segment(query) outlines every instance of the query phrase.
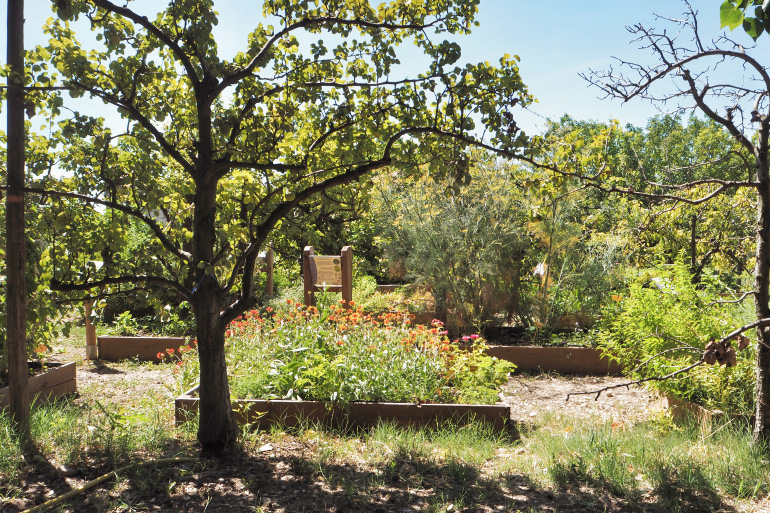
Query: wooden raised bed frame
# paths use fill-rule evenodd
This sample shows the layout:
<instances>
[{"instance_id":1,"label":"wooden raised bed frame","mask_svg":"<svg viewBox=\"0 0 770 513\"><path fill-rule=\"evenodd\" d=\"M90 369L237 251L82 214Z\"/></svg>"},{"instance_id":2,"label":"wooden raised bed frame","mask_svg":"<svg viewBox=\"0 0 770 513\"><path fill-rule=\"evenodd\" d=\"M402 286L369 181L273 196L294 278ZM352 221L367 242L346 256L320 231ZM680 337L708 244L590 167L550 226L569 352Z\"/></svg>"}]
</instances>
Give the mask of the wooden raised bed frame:
<instances>
[{"instance_id":1,"label":"wooden raised bed frame","mask_svg":"<svg viewBox=\"0 0 770 513\"><path fill-rule=\"evenodd\" d=\"M622 367L616 362L603 357L600 350L588 347L552 347L530 346L490 346L485 353L502 360L510 361L516 365L516 371L537 371L556 372L566 374L572 373L618 375L622 375Z\"/></svg>"},{"instance_id":2,"label":"wooden raised bed frame","mask_svg":"<svg viewBox=\"0 0 770 513\"><path fill-rule=\"evenodd\" d=\"M278 422L288 427L294 427L304 422L319 423L326 426L339 427L372 427L380 421L389 421L404 426L423 426L450 421L484 421L497 430L505 430L511 428L510 407L500 404L488 405L434 404L388 403L358 402L350 403L344 407L335 406L328 408L327 403L314 401L262 400L238 400L233 403L233 410L239 423L250 424L254 427L264 428ZM197 415L198 409L197 387L175 399L175 419L177 427L183 425L191 415Z\"/></svg>"},{"instance_id":3,"label":"wooden raised bed frame","mask_svg":"<svg viewBox=\"0 0 770 513\"><path fill-rule=\"evenodd\" d=\"M63 364L59 363L53 363L47 364L47 370L28 379L28 396L31 401L48 401L77 392L76 371L76 364L72 362ZM9 387L5 387L0 390L0 408L5 408L9 406ZM31 366L40 365L32 362Z\"/></svg>"},{"instance_id":4,"label":"wooden raised bed frame","mask_svg":"<svg viewBox=\"0 0 770 513\"><path fill-rule=\"evenodd\" d=\"M127 359L136 358L142 361L147 361L158 362L157 353L165 353L166 349L172 348L178 354L180 347L186 344L186 339L183 337L146 337L114 336L102 336L97 338L98 358L107 361L117 361Z\"/></svg>"}]
</instances>

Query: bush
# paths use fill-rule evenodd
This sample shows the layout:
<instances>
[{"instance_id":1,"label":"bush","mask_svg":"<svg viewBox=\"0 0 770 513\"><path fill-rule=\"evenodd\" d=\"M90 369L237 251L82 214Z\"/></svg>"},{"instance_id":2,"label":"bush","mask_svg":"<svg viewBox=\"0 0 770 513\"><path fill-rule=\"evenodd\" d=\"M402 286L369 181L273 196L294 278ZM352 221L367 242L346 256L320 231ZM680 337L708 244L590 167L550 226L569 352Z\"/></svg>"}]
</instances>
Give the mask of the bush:
<instances>
[{"instance_id":1,"label":"bush","mask_svg":"<svg viewBox=\"0 0 770 513\"><path fill-rule=\"evenodd\" d=\"M718 301L719 283L705 276L700 283L694 284L686 265L680 260L674 264L647 270L632 283L627 295L606 315L600 335L600 347L623 364L631 378L638 379L666 375L697 362L702 357L706 344L711 340L718 340L748 322L749 314L744 307ZM648 382L648 386L662 394L691 401L711 409L718 409L726 412L748 414L754 410L755 348L751 346L737 355L737 365L731 367L701 365L688 372L667 380Z\"/></svg>"}]
</instances>

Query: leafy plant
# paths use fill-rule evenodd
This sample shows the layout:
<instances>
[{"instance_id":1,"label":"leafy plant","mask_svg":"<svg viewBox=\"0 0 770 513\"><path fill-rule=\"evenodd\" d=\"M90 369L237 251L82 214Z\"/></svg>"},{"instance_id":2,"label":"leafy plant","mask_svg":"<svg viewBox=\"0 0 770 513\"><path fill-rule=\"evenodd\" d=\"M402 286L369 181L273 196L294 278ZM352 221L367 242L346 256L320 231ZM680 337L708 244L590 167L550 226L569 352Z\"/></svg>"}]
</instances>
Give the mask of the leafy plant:
<instances>
[{"instance_id":1,"label":"leafy plant","mask_svg":"<svg viewBox=\"0 0 770 513\"><path fill-rule=\"evenodd\" d=\"M718 340L742 325L750 314L732 304L725 304L718 294L721 284L705 275L699 284L694 284L687 265L681 258L673 264L660 266L645 271L633 281L627 294L612 311L608 311L600 336L600 344L608 354L617 359L625 366L631 378L661 377L688 366L700 360L709 341ZM749 413L753 411L754 369L754 348L740 352L735 366L714 366L702 365L670 379L649 382L648 386L666 395L688 400L707 407L734 413Z\"/></svg>"}]
</instances>

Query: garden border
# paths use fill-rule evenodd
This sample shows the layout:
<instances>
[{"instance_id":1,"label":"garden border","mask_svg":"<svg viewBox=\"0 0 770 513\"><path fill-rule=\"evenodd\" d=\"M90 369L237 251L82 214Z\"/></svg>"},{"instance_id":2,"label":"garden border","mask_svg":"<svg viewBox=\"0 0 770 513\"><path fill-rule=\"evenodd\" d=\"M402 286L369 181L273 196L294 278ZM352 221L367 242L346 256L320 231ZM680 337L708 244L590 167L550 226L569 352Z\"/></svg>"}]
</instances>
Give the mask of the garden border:
<instances>
[{"instance_id":1,"label":"garden border","mask_svg":"<svg viewBox=\"0 0 770 513\"><path fill-rule=\"evenodd\" d=\"M547 372L613 375L622 375L622 367L617 361L611 360L602 354L601 350L589 347L505 346L489 346L485 353L491 356L514 363L517 371L543 371Z\"/></svg>"},{"instance_id":2,"label":"garden border","mask_svg":"<svg viewBox=\"0 0 770 513\"><path fill-rule=\"evenodd\" d=\"M76 393L77 389L76 364L73 362L61 363L55 362L46 364L47 370L44 372L28 378L27 386L28 396L30 400L47 401L53 400L63 396ZM9 406L10 399L9 392L9 387L3 387L0 391L0 408L5 408ZM30 362L30 367L43 366L37 362Z\"/></svg>"},{"instance_id":3,"label":"garden border","mask_svg":"<svg viewBox=\"0 0 770 513\"><path fill-rule=\"evenodd\" d=\"M307 422L320 424L333 427L372 427L380 421L391 421L402 426L423 426L452 421L461 422L482 421L487 423L497 430L506 430L511 428L510 407L500 403L493 405L392 403L388 402L354 402L341 406L335 405L329 408L328 403L317 401L261 400L238 400L233 402L233 410L239 423L244 424L251 424L255 427L264 428L278 422L287 427L294 427ZM191 415L197 414L199 398L195 397L198 386L175 398L175 422L177 427L183 425Z\"/></svg>"},{"instance_id":4,"label":"garden border","mask_svg":"<svg viewBox=\"0 0 770 513\"><path fill-rule=\"evenodd\" d=\"M178 353L180 347L186 344L187 339L183 337L159 337L137 336L99 336L97 340L98 359L112 362L127 359L135 358L142 361L159 362L158 353L165 353L170 348Z\"/></svg>"}]
</instances>

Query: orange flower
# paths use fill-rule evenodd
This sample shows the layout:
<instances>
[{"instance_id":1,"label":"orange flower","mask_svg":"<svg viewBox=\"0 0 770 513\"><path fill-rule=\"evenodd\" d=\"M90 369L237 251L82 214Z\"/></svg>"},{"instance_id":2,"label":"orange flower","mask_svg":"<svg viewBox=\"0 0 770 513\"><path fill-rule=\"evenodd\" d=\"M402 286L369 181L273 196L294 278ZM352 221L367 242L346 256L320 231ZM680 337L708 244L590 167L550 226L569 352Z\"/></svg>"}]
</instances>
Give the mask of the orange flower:
<instances>
[{"instance_id":1,"label":"orange flower","mask_svg":"<svg viewBox=\"0 0 770 513\"><path fill-rule=\"evenodd\" d=\"M162 352L160 352L156 354L157 359L162 360L164 359L166 355Z\"/></svg>"}]
</instances>

